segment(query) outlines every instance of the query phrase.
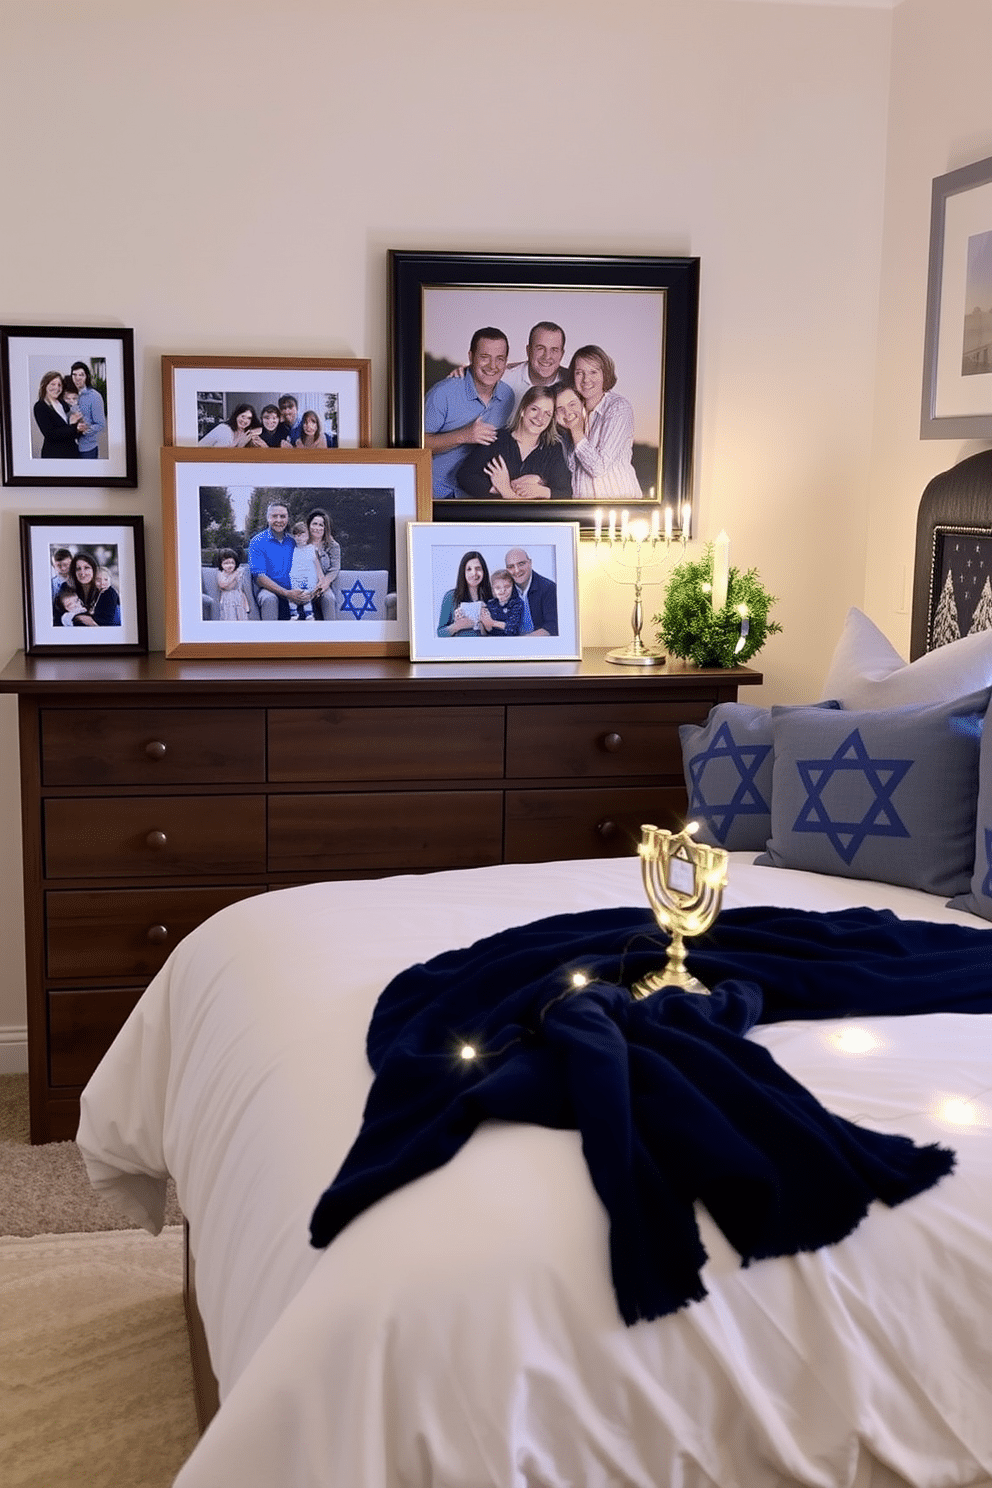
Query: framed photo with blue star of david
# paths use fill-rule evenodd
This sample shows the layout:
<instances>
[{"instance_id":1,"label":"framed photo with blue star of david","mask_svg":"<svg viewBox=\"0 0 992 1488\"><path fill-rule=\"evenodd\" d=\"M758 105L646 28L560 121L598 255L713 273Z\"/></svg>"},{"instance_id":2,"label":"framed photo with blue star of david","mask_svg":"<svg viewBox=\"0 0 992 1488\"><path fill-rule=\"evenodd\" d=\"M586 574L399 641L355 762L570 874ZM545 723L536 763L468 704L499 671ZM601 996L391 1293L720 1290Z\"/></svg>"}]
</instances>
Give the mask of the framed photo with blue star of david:
<instances>
[{"instance_id":1,"label":"framed photo with blue star of david","mask_svg":"<svg viewBox=\"0 0 992 1488\"><path fill-rule=\"evenodd\" d=\"M276 458L264 451L169 448L162 449L162 488L166 602L165 653L171 657L407 655L409 648L410 604L407 557L407 526L431 516L430 457L424 451L367 449L335 450L282 450Z\"/></svg>"}]
</instances>

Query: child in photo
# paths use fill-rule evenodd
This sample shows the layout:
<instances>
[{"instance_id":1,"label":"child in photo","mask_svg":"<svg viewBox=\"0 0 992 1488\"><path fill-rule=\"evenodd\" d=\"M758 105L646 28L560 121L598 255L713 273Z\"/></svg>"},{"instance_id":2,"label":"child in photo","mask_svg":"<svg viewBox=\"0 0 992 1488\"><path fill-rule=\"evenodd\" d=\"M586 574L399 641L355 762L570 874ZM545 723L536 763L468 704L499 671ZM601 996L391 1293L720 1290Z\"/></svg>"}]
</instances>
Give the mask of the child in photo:
<instances>
[{"instance_id":1,"label":"child in photo","mask_svg":"<svg viewBox=\"0 0 992 1488\"><path fill-rule=\"evenodd\" d=\"M68 422L76 428L81 435L87 433L89 428L79 407L79 392L71 378L65 378L63 382L62 402L68 407L69 415Z\"/></svg>"},{"instance_id":2,"label":"child in photo","mask_svg":"<svg viewBox=\"0 0 992 1488\"><path fill-rule=\"evenodd\" d=\"M73 627L75 616L86 612L85 607L79 595L71 588L64 586L56 597L56 609L60 616L60 624L65 627Z\"/></svg>"},{"instance_id":3,"label":"child in photo","mask_svg":"<svg viewBox=\"0 0 992 1488\"><path fill-rule=\"evenodd\" d=\"M219 620L224 621L246 622L249 617L249 606L248 599L243 587L243 573L238 563L236 553L230 549L222 549L218 556L218 587L220 595Z\"/></svg>"},{"instance_id":4,"label":"child in photo","mask_svg":"<svg viewBox=\"0 0 992 1488\"><path fill-rule=\"evenodd\" d=\"M312 596L320 582L322 575L316 555L316 548L308 543L309 535L306 523L301 520L293 524L291 534L296 544L290 571L290 579L292 588L305 591L311 595L311 600L296 606L297 614L290 617L300 620L314 620Z\"/></svg>"},{"instance_id":5,"label":"child in photo","mask_svg":"<svg viewBox=\"0 0 992 1488\"><path fill-rule=\"evenodd\" d=\"M523 617L523 601L517 594L513 580L507 570L495 570L491 576L491 585L494 597L486 601L479 616L484 633L503 636L519 636Z\"/></svg>"}]
</instances>

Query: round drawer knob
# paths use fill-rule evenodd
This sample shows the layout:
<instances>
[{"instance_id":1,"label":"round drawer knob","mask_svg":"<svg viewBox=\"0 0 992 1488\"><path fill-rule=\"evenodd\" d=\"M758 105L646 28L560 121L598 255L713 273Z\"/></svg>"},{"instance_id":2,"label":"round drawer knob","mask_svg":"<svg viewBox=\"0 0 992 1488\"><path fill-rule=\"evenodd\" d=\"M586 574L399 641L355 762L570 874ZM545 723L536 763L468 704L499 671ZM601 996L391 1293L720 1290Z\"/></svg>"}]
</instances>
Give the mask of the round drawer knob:
<instances>
[{"instance_id":1,"label":"round drawer knob","mask_svg":"<svg viewBox=\"0 0 992 1488\"><path fill-rule=\"evenodd\" d=\"M168 940L169 936L169 932L167 927L161 924L153 925L148 928L146 937L149 942L159 945Z\"/></svg>"},{"instance_id":2,"label":"round drawer knob","mask_svg":"<svg viewBox=\"0 0 992 1488\"><path fill-rule=\"evenodd\" d=\"M167 755L167 746L165 742L160 740L152 740L147 743L145 747L145 752L149 759L156 760L161 760Z\"/></svg>"},{"instance_id":3,"label":"round drawer knob","mask_svg":"<svg viewBox=\"0 0 992 1488\"><path fill-rule=\"evenodd\" d=\"M153 830L148 833L145 840L150 849L162 849L167 843L167 837L165 833L159 830Z\"/></svg>"},{"instance_id":4,"label":"round drawer knob","mask_svg":"<svg viewBox=\"0 0 992 1488\"><path fill-rule=\"evenodd\" d=\"M603 746L607 752L614 753L618 752L621 748L623 743L622 735L616 732L612 732L605 735L603 739Z\"/></svg>"},{"instance_id":5,"label":"round drawer knob","mask_svg":"<svg viewBox=\"0 0 992 1488\"><path fill-rule=\"evenodd\" d=\"M604 819L597 824L596 830L599 836L604 840L608 840L614 837L617 831L617 825L612 819Z\"/></svg>"}]
</instances>

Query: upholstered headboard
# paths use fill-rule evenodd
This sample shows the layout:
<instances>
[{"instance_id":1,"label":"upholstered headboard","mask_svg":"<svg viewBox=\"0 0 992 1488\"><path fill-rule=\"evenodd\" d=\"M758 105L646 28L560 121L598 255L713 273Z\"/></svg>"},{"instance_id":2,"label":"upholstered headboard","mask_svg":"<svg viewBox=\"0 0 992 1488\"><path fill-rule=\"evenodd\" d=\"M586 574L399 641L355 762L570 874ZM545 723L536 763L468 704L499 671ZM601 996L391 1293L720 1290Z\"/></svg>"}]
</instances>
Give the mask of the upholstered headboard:
<instances>
[{"instance_id":1,"label":"upholstered headboard","mask_svg":"<svg viewBox=\"0 0 992 1488\"><path fill-rule=\"evenodd\" d=\"M975 630L992 629L992 450L985 450L932 478L922 494L918 513L914 576L910 660Z\"/></svg>"}]
</instances>

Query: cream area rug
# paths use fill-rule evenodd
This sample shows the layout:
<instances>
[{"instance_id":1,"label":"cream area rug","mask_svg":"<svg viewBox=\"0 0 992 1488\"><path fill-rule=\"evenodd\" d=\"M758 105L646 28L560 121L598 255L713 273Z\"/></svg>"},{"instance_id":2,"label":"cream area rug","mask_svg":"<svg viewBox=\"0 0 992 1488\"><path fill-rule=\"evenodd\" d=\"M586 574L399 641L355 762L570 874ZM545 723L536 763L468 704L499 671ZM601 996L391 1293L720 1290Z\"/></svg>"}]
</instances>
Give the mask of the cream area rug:
<instances>
[{"instance_id":1,"label":"cream area rug","mask_svg":"<svg viewBox=\"0 0 992 1488\"><path fill-rule=\"evenodd\" d=\"M51 1488L55 1484L92 1488L168 1488L198 1439L182 1294L182 1228L172 1225L155 1238L140 1230L0 1238L0 1483L5 1488Z\"/></svg>"}]
</instances>

